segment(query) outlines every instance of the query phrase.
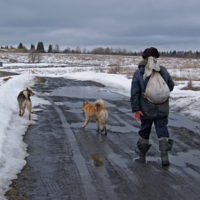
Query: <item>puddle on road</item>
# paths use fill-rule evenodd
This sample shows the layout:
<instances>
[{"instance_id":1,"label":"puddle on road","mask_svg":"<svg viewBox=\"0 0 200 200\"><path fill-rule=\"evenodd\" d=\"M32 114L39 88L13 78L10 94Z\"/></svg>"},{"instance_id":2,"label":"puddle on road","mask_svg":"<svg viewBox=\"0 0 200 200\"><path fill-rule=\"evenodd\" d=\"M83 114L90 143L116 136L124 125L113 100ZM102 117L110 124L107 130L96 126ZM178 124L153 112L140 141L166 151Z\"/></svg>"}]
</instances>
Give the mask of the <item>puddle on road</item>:
<instances>
[{"instance_id":1,"label":"puddle on road","mask_svg":"<svg viewBox=\"0 0 200 200\"><path fill-rule=\"evenodd\" d=\"M136 131L140 130L132 126L127 123L124 127L119 126L115 126L107 125L106 123L106 127L109 135L109 131L122 133L126 133L134 131L138 130ZM86 130L88 129L96 131L97 127L95 122L94 124L92 120L85 128ZM73 123L70 124L70 127L77 128L83 127L81 126L84 124L84 120L83 122ZM100 124L100 129L102 129L102 127ZM100 130L99 133L101 132Z\"/></svg>"},{"instance_id":2,"label":"puddle on road","mask_svg":"<svg viewBox=\"0 0 200 200\"><path fill-rule=\"evenodd\" d=\"M200 151L198 150L193 150L186 152L182 152L178 153L178 155L177 156L169 155L169 158L170 162L174 164L174 165L181 166L186 166L186 162L187 163L197 166L200 166Z\"/></svg>"},{"instance_id":3,"label":"puddle on road","mask_svg":"<svg viewBox=\"0 0 200 200\"><path fill-rule=\"evenodd\" d=\"M103 159L103 157L97 153L95 154L91 154L90 156L93 161L94 166L96 167L100 167L104 166Z\"/></svg>"},{"instance_id":4,"label":"puddle on road","mask_svg":"<svg viewBox=\"0 0 200 200\"><path fill-rule=\"evenodd\" d=\"M73 86L71 87L63 87L55 90L49 95L54 96L62 96L82 98L89 99L87 98L98 99L104 99L118 100L122 100L124 97L115 93L113 93L108 90L96 87L90 86ZM187 163L194 165L200 166L200 151L196 150L185 152L181 152L176 156L169 154L169 159L172 164L179 166L186 166L186 162ZM194 122L187 118L183 116L172 113L170 113L169 118L169 126L180 127L184 127L193 131L200 133L200 123ZM124 127L107 125L108 135L109 131L116 132L125 133L133 131L138 132L139 129L132 126L124 121L119 117L117 118L125 125ZM73 103L71 102L62 102L69 108L68 112L78 113L82 113L81 109L82 105L82 101ZM91 121L85 129L90 129L96 131L96 122ZM157 162L161 162L161 157L147 157L146 162L156 161ZM85 121L77 123L73 123L69 126L72 127L81 128ZM126 113L131 116L133 115L129 109L123 108L117 108L118 110ZM106 107L115 107L117 106L110 103L105 100ZM88 102L93 104L95 102Z\"/></svg>"},{"instance_id":5,"label":"puddle on road","mask_svg":"<svg viewBox=\"0 0 200 200\"><path fill-rule=\"evenodd\" d=\"M73 123L70 124L70 128L82 128L83 124L84 124L85 120L83 122ZM88 125L83 129L87 129L85 130L89 129L93 129L95 132L97 128L96 123L90 123L89 121Z\"/></svg>"},{"instance_id":6,"label":"puddle on road","mask_svg":"<svg viewBox=\"0 0 200 200\"><path fill-rule=\"evenodd\" d=\"M200 166L200 151L198 150L190 150L192 151L184 152L179 152L176 156L172 155L169 152L169 160L171 164L182 167L186 167L186 163L191 164L196 166ZM146 162L160 162L161 164L161 157L152 157L147 155L146 158Z\"/></svg>"},{"instance_id":7,"label":"puddle on road","mask_svg":"<svg viewBox=\"0 0 200 200\"><path fill-rule=\"evenodd\" d=\"M69 102L65 101L67 102L63 102L63 104L70 108L80 108L81 111L81 108L83 104L84 103L80 101L78 102Z\"/></svg>"},{"instance_id":8,"label":"puddle on road","mask_svg":"<svg viewBox=\"0 0 200 200\"><path fill-rule=\"evenodd\" d=\"M113 93L108 90L104 88L100 88L91 86L72 86L70 87L64 87L56 89L51 92L50 96L62 96L73 97L89 99L89 98L96 99L103 99L105 98L115 100L120 100L125 97L122 96L117 94L118 93Z\"/></svg>"},{"instance_id":9,"label":"puddle on road","mask_svg":"<svg viewBox=\"0 0 200 200\"><path fill-rule=\"evenodd\" d=\"M116 115L115 116L118 120L119 121L125 125L123 126L114 126L106 124L106 126L109 133L109 130L113 132L116 132L125 133L134 131L137 132L140 130L137 128L136 128L125 121ZM69 110L66 111L70 112L83 115L85 118L85 115L81 109L83 104L83 102L74 102L76 103L68 102L63 102L63 104L67 106ZM91 120L88 125L87 125L85 129L94 129L92 130L96 131L96 124L94 120ZM70 127L79 128L84 124L84 120L83 122L73 123L71 123ZM107 102L108 101L104 101L107 108L108 107L116 107L116 106L112 104ZM100 127L102 128L101 124ZM109 113L108 114L109 116Z\"/></svg>"},{"instance_id":10,"label":"puddle on road","mask_svg":"<svg viewBox=\"0 0 200 200\"><path fill-rule=\"evenodd\" d=\"M130 106L130 109L125 108L121 107L122 108L118 107L117 109L122 112L127 114L128 113L132 115L133 115L131 108L131 104Z\"/></svg>"},{"instance_id":11,"label":"puddle on road","mask_svg":"<svg viewBox=\"0 0 200 200\"><path fill-rule=\"evenodd\" d=\"M170 113L169 117L169 121L168 125L171 126L178 127L182 127L192 130L192 131L200 133L200 123L195 122L183 116L171 113Z\"/></svg>"},{"instance_id":12,"label":"puddle on road","mask_svg":"<svg viewBox=\"0 0 200 200\"><path fill-rule=\"evenodd\" d=\"M114 161L115 164L122 168L123 168L127 169L128 168L126 163L116 154L113 152L112 154L108 154L108 156L107 156L110 160Z\"/></svg>"}]
</instances>

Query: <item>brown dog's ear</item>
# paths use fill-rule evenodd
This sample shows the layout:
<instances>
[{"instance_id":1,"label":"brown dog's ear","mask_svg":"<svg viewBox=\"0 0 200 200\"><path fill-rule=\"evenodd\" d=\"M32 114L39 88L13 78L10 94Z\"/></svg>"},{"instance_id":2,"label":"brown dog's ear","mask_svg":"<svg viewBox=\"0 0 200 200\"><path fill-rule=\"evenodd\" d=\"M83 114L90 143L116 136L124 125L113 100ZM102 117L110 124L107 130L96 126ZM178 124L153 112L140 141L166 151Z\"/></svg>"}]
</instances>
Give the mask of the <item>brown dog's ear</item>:
<instances>
[{"instance_id":1,"label":"brown dog's ear","mask_svg":"<svg viewBox=\"0 0 200 200\"><path fill-rule=\"evenodd\" d=\"M88 104L88 100L87 103L85 104Z\"/></svg>"},{"instance_id":2,"label":"brown dog's ear","mask_svg":"<svg viewBox=\"0 0 200 200\"><path fill-rule=\"evenodd\" d=\"M83 102L83 105L85 105L85 102Z\"/></svg>"}]
</instances>

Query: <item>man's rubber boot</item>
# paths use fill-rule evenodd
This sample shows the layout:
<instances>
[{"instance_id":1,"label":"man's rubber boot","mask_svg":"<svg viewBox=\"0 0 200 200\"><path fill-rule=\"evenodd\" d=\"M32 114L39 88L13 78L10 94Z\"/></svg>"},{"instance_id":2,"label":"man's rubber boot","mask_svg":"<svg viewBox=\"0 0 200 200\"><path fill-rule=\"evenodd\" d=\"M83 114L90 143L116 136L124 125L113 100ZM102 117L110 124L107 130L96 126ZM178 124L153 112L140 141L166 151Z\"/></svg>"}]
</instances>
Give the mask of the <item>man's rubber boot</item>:
<instances>
[{"instance_id":1,"label":"man's rubber boot","mask_svg":"<svg viewBox=\"0 0 200 200\"><path fill-rule=\"evenodd\" d=\"M170 164L168 158L168 151L171 151L173 144L173 140L171 139L166 139L168 140L164 139L160 139L162 140L159 140L159 150L161 151L161 155L162 165L165 166L169 165Z\"/></svg>"},{"instance_id":2,"label":"man's rubber boot","mask_svg":"<svg viewBox=\"0 0 200 200\"><path fill-rule=\"evenodd\" d=\"M148 151L151 146L151 144L147 144L150 142L148 140L141 138L140 138L137 144L137 148L136 146L135 151L140 157L140 158L135 160L136 162L145 163L146 161L146 152L148 152Z\"/></svg>"}]
</instances>

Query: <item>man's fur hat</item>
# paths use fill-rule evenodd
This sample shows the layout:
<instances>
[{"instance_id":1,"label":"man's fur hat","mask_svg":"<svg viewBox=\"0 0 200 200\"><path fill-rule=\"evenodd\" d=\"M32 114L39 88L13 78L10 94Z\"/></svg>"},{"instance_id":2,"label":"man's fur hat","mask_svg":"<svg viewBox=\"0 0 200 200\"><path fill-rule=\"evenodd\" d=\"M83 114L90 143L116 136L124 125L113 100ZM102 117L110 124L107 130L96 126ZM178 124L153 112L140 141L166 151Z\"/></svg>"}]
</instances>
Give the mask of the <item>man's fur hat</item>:
<instances>
[{"instance_id":1,"label":"man's fur hat","mask_svg":"<svg viewBox=\"0 0 200 200\"><path fill-rule=\"evenodd\" d=\"M157 49L153 47L151 47L146 49L145 49L142 54L143 59L150 57L150 56L158 58L160 57L160 55Z\"/></svg>"}]
</instances>

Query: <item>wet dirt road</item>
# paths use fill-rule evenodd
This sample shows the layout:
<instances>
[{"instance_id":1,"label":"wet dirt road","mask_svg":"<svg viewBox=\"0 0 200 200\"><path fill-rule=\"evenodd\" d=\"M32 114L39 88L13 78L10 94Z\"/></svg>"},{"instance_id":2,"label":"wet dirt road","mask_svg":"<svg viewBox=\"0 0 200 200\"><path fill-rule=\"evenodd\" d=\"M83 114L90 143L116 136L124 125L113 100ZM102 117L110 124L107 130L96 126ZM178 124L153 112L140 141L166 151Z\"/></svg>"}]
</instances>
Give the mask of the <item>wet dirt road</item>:
<instances>
[{"instance_id":1,"label":"wet dirt road","mask_svg":"<svg viewBox=\"0 0 200 200\"><path fill-rule=\"evenodd\" d=\"M23 140L28 144L28 153L27 164L16 182L20 186L18 190L18 196L32 200L101 200L154 200L161 199L186 200L190 199L195 200L200 199L200 124L174 114L170 114L169 127L169 131L172 139L174 139L174 145L169 157L171 164L169 167L162 167L161 164L157 138L154 127L151 134L150 142L152 145L147 155L147 163L143 164L137 163L133 160L138 157L134 150L138 137L139 123L133 120L133 116L128 98L108 91L105 87L97 83L84 81L69 80L61 78L42 78L43 84L35 86L34 91L43 98L50 102L49 105L42 105L37 108L43 111L35 113L39 116L36 124L30 126ZM107 122L108 135L106 136L102 133L96 133L96 122L91 122L85 129L81 128L84 122L85 118L81 110L83 100L94 103L95 99L104 99L109 115Z\"/></svg>"}]
</instances>

